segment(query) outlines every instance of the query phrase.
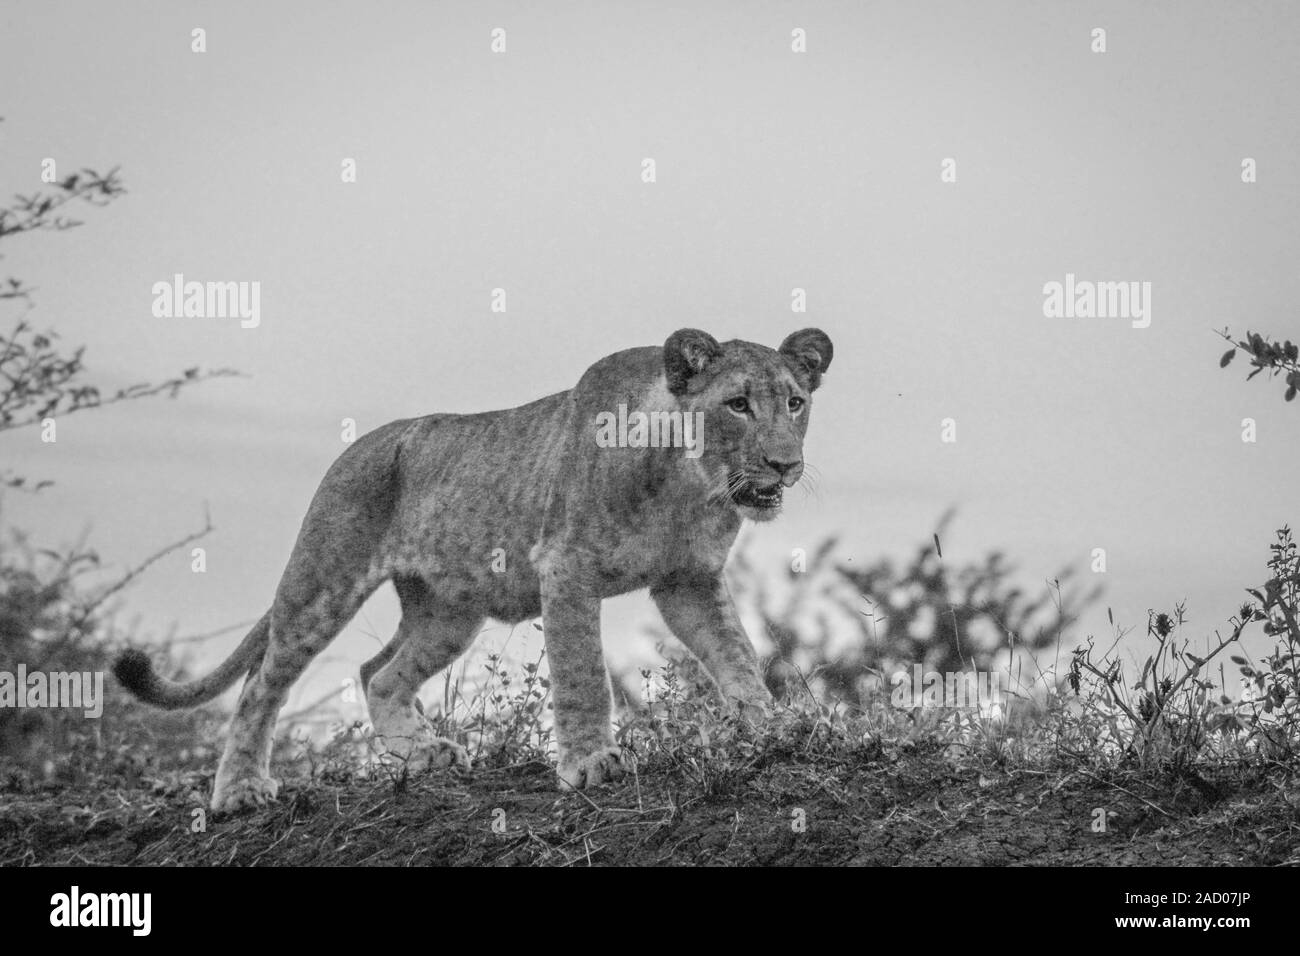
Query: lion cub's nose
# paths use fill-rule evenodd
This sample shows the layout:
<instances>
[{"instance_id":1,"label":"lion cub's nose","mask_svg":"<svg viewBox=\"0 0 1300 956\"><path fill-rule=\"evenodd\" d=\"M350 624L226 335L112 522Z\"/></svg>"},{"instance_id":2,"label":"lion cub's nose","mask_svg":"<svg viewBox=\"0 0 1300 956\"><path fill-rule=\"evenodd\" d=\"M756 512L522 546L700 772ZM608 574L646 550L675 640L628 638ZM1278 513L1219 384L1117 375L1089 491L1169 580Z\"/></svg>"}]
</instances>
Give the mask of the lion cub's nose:
<instances>
[{"instance_id":1,"label":"lion cub's nose","mask_svg":"<svg viewBox=\"0 0 1300 956\"><path fill-rule=\"evenodd\" d=\"M777 472L783 484L790 486L798 479L802 464L801 460L783 461L765 457L764 464Z\"/></svg>"}]
</instances>

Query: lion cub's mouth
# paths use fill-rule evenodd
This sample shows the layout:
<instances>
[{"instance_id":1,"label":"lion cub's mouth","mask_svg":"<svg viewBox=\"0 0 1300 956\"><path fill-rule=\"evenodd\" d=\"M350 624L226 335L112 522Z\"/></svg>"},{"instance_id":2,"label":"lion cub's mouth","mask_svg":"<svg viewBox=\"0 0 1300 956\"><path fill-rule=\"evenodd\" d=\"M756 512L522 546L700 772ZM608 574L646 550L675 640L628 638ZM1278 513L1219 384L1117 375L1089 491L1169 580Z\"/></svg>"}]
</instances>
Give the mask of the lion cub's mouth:
<instances>
[{"instance_id":1,"label":"lion cub's mouth","mask_svg":"<svg viewBox=\"0 0 1300 956\"><path fill-rule=\"evenodd\" d=\"M763 510L773 510L779 508L782 502L784 487L779 483L761 488L748 481L732 492L731 496L733 501L738 505Z\"/></svg>"}]
</instances>

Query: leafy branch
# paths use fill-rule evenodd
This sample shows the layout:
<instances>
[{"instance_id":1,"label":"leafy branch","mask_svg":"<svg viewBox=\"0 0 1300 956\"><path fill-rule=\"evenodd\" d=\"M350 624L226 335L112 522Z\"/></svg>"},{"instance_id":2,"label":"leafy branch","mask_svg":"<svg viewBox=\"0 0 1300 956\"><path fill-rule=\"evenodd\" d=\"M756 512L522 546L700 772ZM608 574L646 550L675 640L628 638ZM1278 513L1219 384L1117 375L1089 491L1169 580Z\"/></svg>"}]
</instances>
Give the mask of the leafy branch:
<instances>
[{"instance_id":1,"label":"leafy branch","mask_svg":"<svg viewBox=\"0 0 1300 956\"><path fill-rule=\"evenodd\" d=\"M1285 401L1293 401L1300 390L1300 347L1290 341L1271 341L1258 333L1248 331L1244 339L1234 341L1227 328L1217 333L1233 346L1220 357L1220 368L1226 368L1240 351L1250 356L1250 364L1253 369L1247 377L1248 381L1263 372L1268 371L1270 376L1285 375Z\"/></svg>"},{"instance_id":2,"label":"leafy branch","mask_svg":"<svg viewBox=\"0 0 1300 956\"><path fill-rule=\"evenodd\" d=\"M208 379L238 375L234 369L202 370L196 367L187 369L178 375L156 383L136 383L104 395L98 386L87 384L82 379L84 346L61 354L56 345L57 332L36 332L25 320L20 320L11 334L0 334L0 432L36 424L48 417L160 394L174 398L184 386Z\"/></svg>"},{"instance_id":3,"label":"leafy branch","mask_svg":"<svg viewBox=\"0 0 1300 956\"><path fill-rule=\"evenodd\" d=\"M159 395L175 397L183 387L208 379L238 375L232 368L204 370L196 366L157 383L139 383L109 391L84 379L83 346L69 351L59 348L57 333L36 331L23 317L8 334L0 333L0 433L36 424L48 418L125 401ZM0 206L0 240L43 230L62 231L82 224L65 213L69 204L84 203L101 208L126 192L115 168L104 175L85 167L30 195L17 194L8 206ZM24 300L31 309L33 289L12 276L0 283L0 300ZM39 491L50 482L28 483L24 477L0 470L0 487Z\"/></svg>"},{"instance_id":4,"label":"leafy branch","mask_svg":"<svg viewBox=\"0 0 1300 956\"><path fill-rule=\"evenodd\" d=\"M46 230L60 231L80 226L82 222L61 214L60 210L71 203L79 201L103 207L125 192L115 168L104 175L87 168L78 171L53 184L56 191L40 191L27 195L17 194L10 206L0 208L0 239L18 234ZM33 289L24 285L21 280L9 276L0 290L0 299L29 299Z\"/></svg>"}]
</instances>

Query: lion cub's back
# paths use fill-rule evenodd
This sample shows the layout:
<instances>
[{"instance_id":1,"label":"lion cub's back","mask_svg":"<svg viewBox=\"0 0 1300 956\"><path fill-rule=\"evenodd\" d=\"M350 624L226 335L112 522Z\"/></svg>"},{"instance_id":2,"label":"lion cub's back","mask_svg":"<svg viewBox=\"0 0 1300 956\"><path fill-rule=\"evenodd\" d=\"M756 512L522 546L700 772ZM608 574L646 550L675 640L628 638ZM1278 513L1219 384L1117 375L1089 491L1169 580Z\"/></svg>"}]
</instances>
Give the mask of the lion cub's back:
<instances>
[{"instance_id":1,"label":"lion cub's back","mask_svg":"<svg viewBox=\"0 0 1300 956\"><path fill-rule=\"evenodd\" d=\"M524 502L555 470L567 433L571 407L570 392L561 392L516 408L482 413L433 415L416 420L402 439L401 472L403 490L430 493L467 503L485 494L503 503Z\"/></svg>"},{"instance_id":2,"label":"lion cub's back","mask_svg":"<svg viewBox=\"0 0 1300 956\"><path fill-rule=\"evenodd\" d=\"M537 589L528 554L538 540L548 493L569 433L570 393L565 391L513 409L468 415L432 415L411 422L401 440L395 520L389 539L408 570L467 594L487 589L508 605ZM506 569L504 574L491 570L493 558Z\"/></svg>"}]
</instances>

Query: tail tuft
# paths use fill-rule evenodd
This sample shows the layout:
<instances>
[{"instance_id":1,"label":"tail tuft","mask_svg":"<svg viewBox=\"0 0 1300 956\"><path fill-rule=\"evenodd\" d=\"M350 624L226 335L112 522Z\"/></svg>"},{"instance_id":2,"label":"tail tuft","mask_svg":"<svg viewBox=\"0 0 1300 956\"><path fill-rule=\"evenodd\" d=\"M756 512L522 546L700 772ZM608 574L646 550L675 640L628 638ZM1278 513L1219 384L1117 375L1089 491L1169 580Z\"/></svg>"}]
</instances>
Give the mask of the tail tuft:
<instances>
[{"instance_id":1,"label":"tail tuft","mask_svg":"<svg viewBox=\"0 0 1300 956\"><path fill-rule=\"evenodd\" d=\"M269 642L270 616L269 610L252 629L232 654L213 671L204 677L185 683L178 683L158 675L148 655L140 649L128 649L113 664L113 673L122 686L140 700L150 705L170 710L194 707L213 700L248 671L251 665L259 661Z\"/></svg>"},{"instance_id":2,"label":"tail tuft","mask_svg":"<svg viewBox=\"0 0 1300 956\"><path fill-rule=\"evenodd\" d=\"M139 649L132 648L124 652L113 665L113 673L120 684L137 697L148 699L148 692L156 682L156 677L150 657Z\"/></svg>"}]
</instances>

